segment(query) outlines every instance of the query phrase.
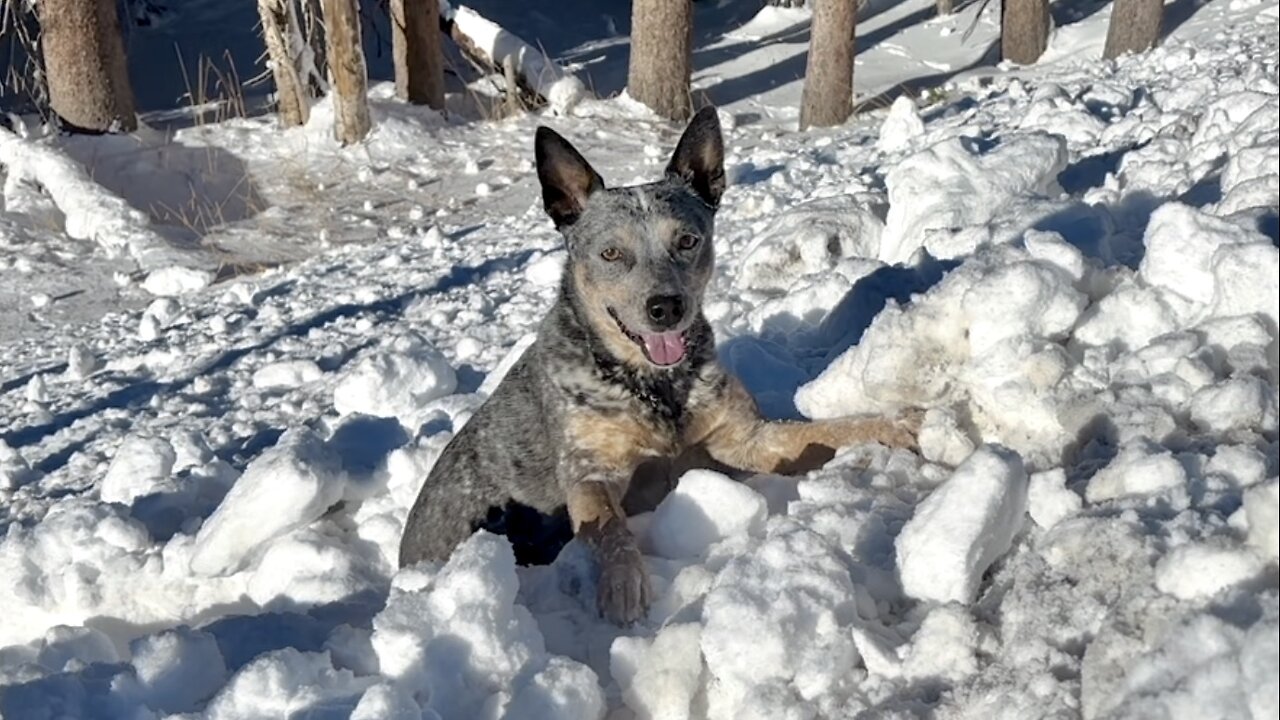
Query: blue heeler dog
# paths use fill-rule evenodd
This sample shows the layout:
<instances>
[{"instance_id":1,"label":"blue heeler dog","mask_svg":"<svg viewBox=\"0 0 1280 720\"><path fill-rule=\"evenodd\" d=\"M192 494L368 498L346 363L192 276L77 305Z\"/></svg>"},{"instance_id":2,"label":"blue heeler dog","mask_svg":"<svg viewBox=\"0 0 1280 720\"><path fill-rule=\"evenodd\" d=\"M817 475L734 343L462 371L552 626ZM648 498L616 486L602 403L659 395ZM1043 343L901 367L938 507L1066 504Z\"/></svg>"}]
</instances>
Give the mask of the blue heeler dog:
<instances>
[{"instance_id":1,"label":"blue heeler dog","mask_svg":"<svg viewBox=\"0 0 1280 720\"><path fill-rule=\"evenodd\" d=\"M615 623L630 623L644 616L651 599L644 561L627 527L623 508L645 502L637 491L643 477L662 477L661 493L682 468L707 464L758 473L795 472L821 466L839 447L873 441L896 447L915 447L918 415L808 422L764 420L744 386L717 363L712 330L701 310L703 292L713 272L713 219L725 185L722 138L716 111L707 107L693 118L677 146L661 181L633 187L606 188L601 177L568 142L552 130L540 126L535 139L536 164L546 211L566 240L568 259L558 299L541 325L537 339L484 404L450 442L428 476L407 519L400 550L401 567L425 560L444 560L484 519L490 509L515 502L549 514L566 508L574 533L592 549L599 563L598 606L603 615Z\"/></svg>"}]
</instances>

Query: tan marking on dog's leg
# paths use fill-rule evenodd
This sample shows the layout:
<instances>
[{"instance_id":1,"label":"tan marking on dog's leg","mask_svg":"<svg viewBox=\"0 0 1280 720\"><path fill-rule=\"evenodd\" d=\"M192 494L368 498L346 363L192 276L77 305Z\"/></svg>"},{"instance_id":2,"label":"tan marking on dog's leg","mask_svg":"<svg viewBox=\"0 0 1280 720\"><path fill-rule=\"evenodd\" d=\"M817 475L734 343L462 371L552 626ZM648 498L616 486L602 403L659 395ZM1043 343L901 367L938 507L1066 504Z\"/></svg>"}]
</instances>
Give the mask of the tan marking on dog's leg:
<instances>
[{"instance_id":1,"label":"tan marking on dog's leg","mask_svg":"<svg viewBox=\"0 0 1280 720\"><path fill-rule=\"evenodd\" d=\"M593 549L600 567L597 601L601 614L616 624L628 624L643 617L651 601L648 575L640 552L626 525L621 503L633 474L644 458L671 452L674 442L666 433L633 417L623 415L582 412L566 418L567 442L574 450L561 458L559 471L566 491L567 506L575 534Z\"/></svg>"},{"instance_id":2,"label":"tan marking on dog's leg","mask_svg":"<svg viewBox=\"0 0 1280 720\"><path fill-rule=\"evenodd\" d=\"M755 403L740 382L731 379L718 402L712 404L710 413L703 413L695 430L713 458L730 466L754 472L796 473L815 469L831 459L837 449L859 443L876 442L892 447L914 449L921 415L910 413L901 418L848 418L814 421L770 421L762 418Z\"/></svg>"}]
</instances>

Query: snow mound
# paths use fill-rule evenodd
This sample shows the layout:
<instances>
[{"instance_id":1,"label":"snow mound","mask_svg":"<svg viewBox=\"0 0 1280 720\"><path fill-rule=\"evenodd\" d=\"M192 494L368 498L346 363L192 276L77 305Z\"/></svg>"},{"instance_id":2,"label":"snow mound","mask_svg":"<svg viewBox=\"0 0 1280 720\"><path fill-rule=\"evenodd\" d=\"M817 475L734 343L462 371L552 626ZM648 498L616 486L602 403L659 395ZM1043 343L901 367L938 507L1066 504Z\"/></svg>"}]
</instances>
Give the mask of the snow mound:
<instances>
[{"instance_id":1,"label":"snow mound","mask_svg":"<svg viewBox=\"0 0 1280 720\"><path fill-rule=\"evenodd\" d=\"M514 700L523 696L533 712L552 712L555 707L593 710L599 707L599 695L562 687L566 679L588 677L595 683L594 673L578 664L549 666L542 634L526 608L515 603L518 586L514 556L508 541L481 530L456 549L446 566L423 577L420 570L402 570L384 610L373 618L372 647L377 656L381 673L426 701L424 707L443 718L479 716L483 707L506 707L512 712L519 711ZM536 714L520 717L550 717Z\"/></svg>"},{"instance_id":2,"label":"snow mound","mask_svg":"<svg viewBox=\"0 0 1280 720\"><path fill-rule=\"evenodd\" d=\"M729 561L716 577L704 600L700 644L712 682L708 699L711 717L744 717L749 708L754 717L783 717L784 708L798 700L811 700L835 689L848 677L859 657L848 629L855 616L856 590L836 548L824 537L808 529L778 526L760 543Z\"/></svg>"}]
</instances>

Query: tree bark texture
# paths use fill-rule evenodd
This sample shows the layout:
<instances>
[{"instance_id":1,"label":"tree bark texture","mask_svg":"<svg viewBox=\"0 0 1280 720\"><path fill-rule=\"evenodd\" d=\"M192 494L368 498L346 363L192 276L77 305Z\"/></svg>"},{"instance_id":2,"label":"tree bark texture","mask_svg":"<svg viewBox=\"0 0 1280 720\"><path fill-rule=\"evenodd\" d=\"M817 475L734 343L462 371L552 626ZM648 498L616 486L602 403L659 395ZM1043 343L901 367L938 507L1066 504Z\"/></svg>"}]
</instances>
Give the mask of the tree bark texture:
<instances>
[{"instance_id":1,"label":"tree bark texture","mask_svg":"<svg viewBox=\"0 0 1280 720\"><path fill-rule=\"evenodd\" d=\"M303 38L292 0L257 0L264 36L276 89L276 104L280 124L285 127L305 125L309 118L310 106L305 80L301 75L295 43Z\"/></svg>"},{"instance_id":2,"label":"tree bark texture","mask_svg":"<svg viewBox=\"0 0 1280 720\"><path fill-rule=\"evenodd\" d=\"M72 129L92 132L133 132L137 127L134 99L128 75L122 36L114 0L40 0L38 7L41 30L41 46L47 78L50 107Z\"/></svg>"},{"instance_id":3,"label":"tree bark texture","mask_svg":"<svg viewBox=\"0 0 1280 720\"><path fill-rule=\"evenodd\" d=\"M1113 59L1127 53L1143 52L1153 47L1159 38L1163 16L1163 0L1114 0L1104 51L1104 59Z\"/></svg>"},{"instance_id":4,"label":"tree bark texture","mask_svg":"<svg viewBox=\"0 0 1280 720\"><path fill-rule=\"evenodd\" d=\"M954 10L954 5L953 0L936 0L936 10L938 15L941 16L953 14Z\"/></svg>"},{"instance_id":5,"label":"tree bark texture","mask_svg":"<svg viewBox=\"0 0 1280 720\"><path fill-rule=\"evenodd\" d=\"M1003 59L1024 65L1035 63L1046 49L1051 21L1048 0L1003 0L1001 40Z\"/></svg>"},{"instance_id":6,"label":"tree bark texture","mask_svg":"<svg viewBox=\"0 0 1280 720\"><path fill-rule=\"evenodd\" d=\"M692 10L690 0L633 0L631 40L627 92L634 99L644 104L664 118L682 121L690 116L692 109L690 90L692 33Z\"/></svg>"},{"instance_id":7,"label":"tree bark texture","mask_svg":"<svg viewBox=\"0 0 1280 720\"><path fill-rule=\"evenodd\" d=\"M439 5L437 0L391 0L392 38L397 96L413 104L425 104L434 109L444 109L443 60L439 28Z\"/></svg>"},{"instance_id":8,"label":"tree bark texture","mask_svg":"<svg viewBox=\"0 0 1280 720\"><path fill-rule=\"evenodd\" d=\"M323 0L328 56L334 107L334 130L336 139L343 145L355 144L365 138L372 127L368 103L367 72L362 48L357 0Z\"/></svg>"},{"instance_id":9,"label":"tree bark texture","mask_svg":"<svg viewBox=\"0 0 1280 720\"><path fill-rule=\"evenodd\" d=\"M857 0L814 0L810 44L807 59L800 114L800 126L801 130L814 126L834 126L844 123L852 113L852 98Z\"/></svg>"}]
</instances>

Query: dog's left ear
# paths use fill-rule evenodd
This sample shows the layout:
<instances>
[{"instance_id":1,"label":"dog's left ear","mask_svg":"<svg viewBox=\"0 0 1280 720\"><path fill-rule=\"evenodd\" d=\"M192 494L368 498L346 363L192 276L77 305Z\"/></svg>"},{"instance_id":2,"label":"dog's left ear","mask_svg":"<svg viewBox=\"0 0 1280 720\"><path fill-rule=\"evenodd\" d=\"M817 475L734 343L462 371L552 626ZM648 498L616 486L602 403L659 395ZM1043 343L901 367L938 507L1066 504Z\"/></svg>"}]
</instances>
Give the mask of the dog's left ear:
<instances>
[{"instance_id":1,"label":"dog's left ear","mask_svg":"<svg viewBox=\"0 0 1280 720\"><path fill-rule=\"evenodd\" d=\"M713 208L717 208L726 184L723 166L724 149L719 120L715 107L708 106L699 111L692 119L683 134L666 169L667 175L678 178L690 186L701 199Z\"/></svg>"}]
</instances>

